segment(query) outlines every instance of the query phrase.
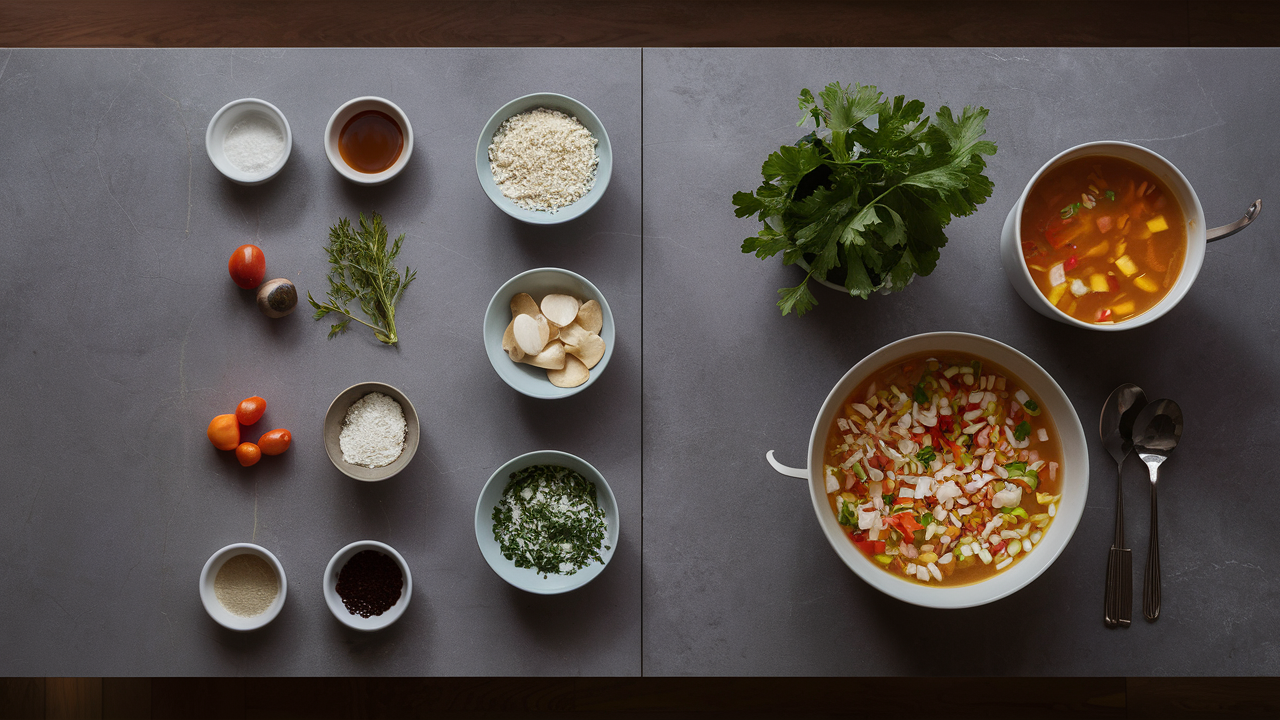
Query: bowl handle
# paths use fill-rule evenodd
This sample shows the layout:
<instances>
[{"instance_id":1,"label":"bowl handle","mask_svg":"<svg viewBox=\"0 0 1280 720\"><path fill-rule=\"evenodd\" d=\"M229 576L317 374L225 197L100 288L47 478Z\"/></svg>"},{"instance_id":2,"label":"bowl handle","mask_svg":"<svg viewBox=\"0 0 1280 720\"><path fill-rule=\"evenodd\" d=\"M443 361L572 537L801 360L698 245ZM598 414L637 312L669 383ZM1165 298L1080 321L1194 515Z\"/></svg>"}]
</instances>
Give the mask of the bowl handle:
<instances>
[{"instance_id":1,"label":"bowl handle","mask_svg":"<svg viewBox=\"0 0 1280 720\"><path fill-rule=\"evenodd\" d=\"M808 470L804 469L794 468L783 465L774 458L774 451L771 450L766 453L766 459L775 471L783 475L796 478L804 479L808 479Z\"/></svg>"},{"instance_id":2,"label":"bowl handle","mask_svg":"<svg viewBox=\"0 0 1280 720\"><path fill-rule=\"evenodd\" d=\"M1249 208L1243 218L1231 224L1209 229L1206 234L1206 242L1213 242L1230 236L1238 232L1248 226L1251 222L1257 218L1260 213L1261 205L1261 199L1257 199Z\"/></svg>"}]
</instances>

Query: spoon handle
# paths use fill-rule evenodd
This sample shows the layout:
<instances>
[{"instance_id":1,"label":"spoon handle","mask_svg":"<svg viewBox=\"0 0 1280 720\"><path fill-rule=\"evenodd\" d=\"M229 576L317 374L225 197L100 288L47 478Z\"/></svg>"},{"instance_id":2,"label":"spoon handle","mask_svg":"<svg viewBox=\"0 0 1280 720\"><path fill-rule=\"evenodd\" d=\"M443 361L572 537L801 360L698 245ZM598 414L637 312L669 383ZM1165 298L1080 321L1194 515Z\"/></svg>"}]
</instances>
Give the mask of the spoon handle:
<instances>
[{"instance_id":1,"label":"spoon handle","mask_svg":"<svg viewBox=\"0 0 1280 720\"><path fill-rule=\"evenodd\" d=\"M1123 462L1119 462L1117 472L1117 487L1115 533L1112 547L1109 553L1104 602L1104 624L1108 627L1127 627L1131 624L1132 588L1131 561L1129 551L1124 549L1123 472Z\"/></svg>"},{"instance_id":2,"label":"spoon handle","mask_svg":"<svg viewBox=\"0 0 1280 720\"><path fill-rule=\"evenodd\" d=\"M1159 557L1157 504L1156 483L1151 484L1151 516L1150 537L1146 570L1144 580L1143 608L1146 621L1154 622L1159 616L1161 608L1161 583Z\"/></svg>"}]
</instances>

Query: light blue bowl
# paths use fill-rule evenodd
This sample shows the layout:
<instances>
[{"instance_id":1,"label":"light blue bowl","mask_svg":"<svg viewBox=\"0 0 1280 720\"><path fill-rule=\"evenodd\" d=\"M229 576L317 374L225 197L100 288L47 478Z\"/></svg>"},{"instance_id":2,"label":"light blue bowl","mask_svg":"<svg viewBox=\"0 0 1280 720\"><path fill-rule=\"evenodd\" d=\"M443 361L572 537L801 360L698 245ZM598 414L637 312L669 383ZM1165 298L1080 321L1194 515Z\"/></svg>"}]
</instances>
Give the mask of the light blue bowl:
<instances>
[{"instance_id":1,"label":"light blue bowl","mask_svg":"<svg viewBox=\"0 0 1280 720\"><path fill-rule=\"evenodd\" d=\"M535 93L512 100L495 112L484 127L478 140L476 152L476 169L481 186L494 204L510 216L531 224L555 224L567 222L583 214L597 203L607 188L611 176L612 164L611 148L607 132L598 118L587 106L568 96L554 93ZM576 202L553 213L522 208L504 196L495 183L489 164L488 149L499 126L510 117L537 108L557 110L577 119L598 141L596 148L598 159L595 184L589 192Z\"/></svg>"},{"instance_id":2,"label":"light blue bowl","mask_svg":"<svg viewBox=\"0 0 1280 720\"><path fill-rule=\"evenodd\" d=\"M603 294L587 279L571 271L555 268L539 268L523 272L504 283L492 297L484 316L483 337L486 353L495 371L510 387L527 396L539 399L556 399L568 397L584 390L598 380L607 366L614 351L615 331L611 310ZM590 371L589 380L575 388L559 388L549 381L546 369L512 361L502 347L502 337L511 320L510 299L521 292L527 293L539 302L546 294L559 293L571 295L583 302L594 299L601 307L603 322L599 334L606 346L604 356Z\"/></svg>"},{"instance_id":3,"label":"light blue bowl","mask_svg":"<svg viewBox=\"0 0 1280 720\"><path fill-rule=\"evenodd\" d=\"M615 497L602 474L587 462L573 455L558 451L544 450L524 454L509 461L496 470L486 483L477 502L475 517L476 538L481 552L488 564L498 576L515 587L528 592L546 595L564 593L585 585L602 572L616 550L619 536L619 515ZM514 563L503 556L493 535L492 513L502 496L513 472L535 465L556 465L574 470L597 487L597 505L605 512L606 530L604 543L609 549L601 549L602 562L593 564L571 575L550 574L545 578L533 569L516 567Z\"/></svg>"}]
</instances>

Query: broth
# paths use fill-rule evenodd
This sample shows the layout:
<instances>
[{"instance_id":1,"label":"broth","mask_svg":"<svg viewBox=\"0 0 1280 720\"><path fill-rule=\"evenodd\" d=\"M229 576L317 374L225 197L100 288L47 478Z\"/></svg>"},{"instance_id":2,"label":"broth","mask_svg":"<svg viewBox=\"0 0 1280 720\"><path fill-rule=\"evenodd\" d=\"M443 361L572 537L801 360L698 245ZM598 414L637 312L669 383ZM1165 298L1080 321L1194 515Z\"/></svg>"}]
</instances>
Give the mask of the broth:
<instances>
[{"instance_id":1,"label":"broth","mask_svg":"<svg viewBox=\"0 0 1280 720\"><path fill-rule=\"evenodd\" d=\"M824 473L829 505L851 541L876 564L894 574L931 585L954 586L986 580L1033 551L1056 514L1061 490L1062 447L1052 421L1038 400L1014 376L990 362L959 354L921 354L902 359L872 374L847 397L825 440Z\"/></svg>"},{"instance_id":2,"label":"broth","mask_svg":"<svg viewBox=\"0 0 1280 720\"><path fill-rule=\"evenodd\" d=\"M1077 320L1095 324L1113 323L1133 318L1150 309L1169 293L1182 268L1187 246L1185 216L1174 194L1153 173L1130 161L1110 156L1089 156L1070 161L1043 174L1028 194L1021 219L1022 253L1035 285L1051 304Z\"/></svg>"}]
</instances>

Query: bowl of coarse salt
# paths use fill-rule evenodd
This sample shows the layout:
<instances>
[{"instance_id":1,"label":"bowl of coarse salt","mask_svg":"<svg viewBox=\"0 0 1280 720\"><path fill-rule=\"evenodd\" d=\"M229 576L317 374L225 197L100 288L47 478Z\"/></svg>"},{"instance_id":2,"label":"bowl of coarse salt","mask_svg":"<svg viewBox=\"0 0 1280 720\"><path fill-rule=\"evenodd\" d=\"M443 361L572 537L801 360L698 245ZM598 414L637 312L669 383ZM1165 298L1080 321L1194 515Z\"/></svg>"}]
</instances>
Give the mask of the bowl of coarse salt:
<instances>
[{"instance_id":1,"label":"bowl of coarse salt","mask_svg":"<svg viewBox=\"0 0 1280 720\"><path fill-rule=\"evenodd\" d=\"M243 185L255 185L267 182L280 172L289 158L292 146L291 129L283 113L271 103L255 98L246 98L227 103L213 116L206 130L206 151L213 165L228 179Z\"/></svg>"},{"instance_id":2,"label":"bowl of coarse salt","mask_svg":"<svg viewBox=\"0 0 1280 720\"><path fill-rule=\"evenodd\" d=\"M508 102L494 113L481 131L476 150L476 169L482 189L497 207L512 217L531 224L554 224L566 222L583 214L598 202L608 186L612 169L612 156L609 138L601 121L586 105L570 97L554 93L534 93Z\"/></svg>"},{"instance_id":3,"label":"bowl of coarse salt","mask_svg":"<svg viewBox=\"0 0 1280 720\"><path fill-rule=\"evenodd\" d=\"M325 416L323 434L327 455L337 469L353 479L368 482L385 480L399 473L411 461L418 447L420 435L418 416L412 403L398 388L380 382L365 382L346 388L332 402Z\"/></svg>"}]
</instances>

